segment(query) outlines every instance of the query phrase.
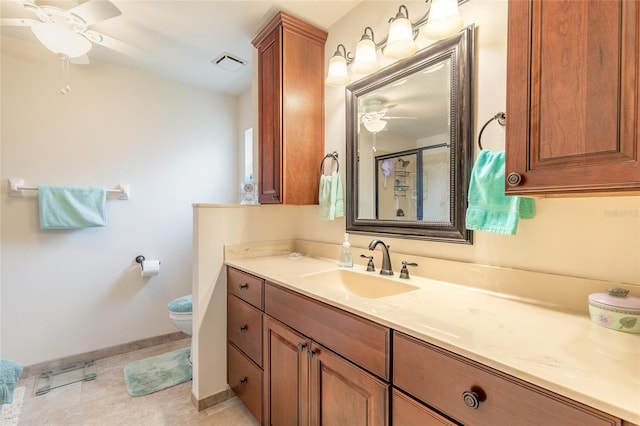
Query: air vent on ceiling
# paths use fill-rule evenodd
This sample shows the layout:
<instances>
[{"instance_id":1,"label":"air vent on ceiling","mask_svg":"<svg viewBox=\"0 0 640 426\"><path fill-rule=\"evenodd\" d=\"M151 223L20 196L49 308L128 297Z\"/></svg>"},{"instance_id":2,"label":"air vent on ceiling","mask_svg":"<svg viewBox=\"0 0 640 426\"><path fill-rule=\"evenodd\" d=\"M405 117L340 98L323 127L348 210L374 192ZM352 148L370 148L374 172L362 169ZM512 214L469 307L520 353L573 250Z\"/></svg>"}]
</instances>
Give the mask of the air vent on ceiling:
<instances>
[{"instance_id":1,"label":"air vent on ceiling","mask_svg":"<svg viewBox=\"0 0 640 426\"><path fill-rule=\"evenodd\" d=\"M224 69L229 71L234 72L245 66L248 62L244 60L225 52L224 52L211 62L216 65Z\"/></svg>"}]
</instances>

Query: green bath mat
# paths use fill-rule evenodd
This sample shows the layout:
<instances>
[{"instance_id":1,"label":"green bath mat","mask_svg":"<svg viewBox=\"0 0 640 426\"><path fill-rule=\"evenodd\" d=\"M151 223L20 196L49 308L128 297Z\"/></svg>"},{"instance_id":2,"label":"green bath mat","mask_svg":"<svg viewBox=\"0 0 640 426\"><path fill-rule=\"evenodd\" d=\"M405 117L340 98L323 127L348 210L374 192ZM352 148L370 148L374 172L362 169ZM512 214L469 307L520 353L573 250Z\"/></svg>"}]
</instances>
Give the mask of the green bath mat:
<instances>
[{"instance_id":1,"label":"green bath mat","mask_svg":"<svg viewBox=\"0 0 640 426\"><path fill-rule=\"evenodd\" d=\"M132 362L126 365L124 369L125 382L128 394L132 396L143 396L183 383L192 379L192 366L188 359L190 354L190 348L187 348Z\"/></svg>"}]
</instances>

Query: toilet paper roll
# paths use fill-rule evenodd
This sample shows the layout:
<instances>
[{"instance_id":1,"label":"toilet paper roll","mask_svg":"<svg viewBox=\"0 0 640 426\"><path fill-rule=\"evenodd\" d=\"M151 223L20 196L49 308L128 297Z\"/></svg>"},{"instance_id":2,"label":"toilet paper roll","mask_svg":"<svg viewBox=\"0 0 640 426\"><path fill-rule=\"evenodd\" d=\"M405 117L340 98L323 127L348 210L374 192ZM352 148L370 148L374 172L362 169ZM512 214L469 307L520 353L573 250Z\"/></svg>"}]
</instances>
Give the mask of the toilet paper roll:
<instances>
[{"instance_id":1,"label":"toilet paper roll","mask_svg":"<svg viewBox=\"0 0 640 426\"><path fill-rule=\"evenodd\" d=\"M158 275L160 266L160 260L144 260L141 264L141 277L148 277Z\"/></svg>"}]
</instances>

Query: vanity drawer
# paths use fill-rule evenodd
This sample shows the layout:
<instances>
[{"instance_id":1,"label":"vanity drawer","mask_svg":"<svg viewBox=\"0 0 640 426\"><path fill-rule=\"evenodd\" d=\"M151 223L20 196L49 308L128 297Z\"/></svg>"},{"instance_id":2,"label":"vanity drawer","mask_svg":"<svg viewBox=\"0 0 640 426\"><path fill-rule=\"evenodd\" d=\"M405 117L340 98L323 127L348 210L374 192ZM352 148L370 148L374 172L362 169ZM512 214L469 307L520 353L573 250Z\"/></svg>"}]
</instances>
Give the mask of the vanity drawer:
<instances>
[{"instance_id":1,"label":"vanity drawer","mask_svg":"<svg viewBox=\"0 0 640 426\"><path fill-rule=\"evenodd\" d=\"M326 347L382 378L388 381L390 377L389 371L390 361L390 329L318 301L309 298L267 282L265 289L265 312Z\"/></svg>"},{"instance_id":2,"label":"vanity drawer","mask_svg":"<svg viewBox=\"0 0 640 426\"><path fill-rule=\"evenodd\" d=\"M516 425L574 426L589 426L620 425L620 420L599 411L583 405L463 357L408 336L394 332L393 349L393 357L394 385L453 418L465 424L477 426ZM480 402L476 409L471 407L476 401Z\"/></svg>"},{"instance_id":3,"label":"vanity drawer","mask_svg":"<svg viewBox=\"0 0 640 426\"><path fill-rule=\"evenodd\" d=\"M227 338L232 342L247 355L257 364L262 367L262 320L263 316L262 312L238 298L232 295L228 295L227 300Z\"/></svg>"},{"instance_id":4,"label":"vanity drawer","mask_svg":"<svg viewBox=\"0 0 640 426\"><path fill-rule=\"evenodd\" d=\"M264 284L264 280L260 278L230 267L227 267L227 284L228 292L251 304L261 310L264 308L263 300Z\"/></svg>"},{"instance_id":5,"label":"vanity drawer","mask_svg":"<svg viewBox=\"0 0 640 426\"><path fill-rule=\"evenodd\" d=\"M262 398L263 374L262 370L236 348L233 344L229 343L227 347L228 364L227 379L230 387L233 391L260 423L262 423Z\"/></svg>"},{"instance_id":6,"label":"vanity drawer","mask_svg":"<svg viewBox=\"0 0 640 426\"><path fill-rule=\"evenodd\" d=\"M418 401L394 388L392 391L392 419L391 424L395 426L458 426L458 424L451 421L439 414L433 411Z\"/></svg>"}]
</instances>

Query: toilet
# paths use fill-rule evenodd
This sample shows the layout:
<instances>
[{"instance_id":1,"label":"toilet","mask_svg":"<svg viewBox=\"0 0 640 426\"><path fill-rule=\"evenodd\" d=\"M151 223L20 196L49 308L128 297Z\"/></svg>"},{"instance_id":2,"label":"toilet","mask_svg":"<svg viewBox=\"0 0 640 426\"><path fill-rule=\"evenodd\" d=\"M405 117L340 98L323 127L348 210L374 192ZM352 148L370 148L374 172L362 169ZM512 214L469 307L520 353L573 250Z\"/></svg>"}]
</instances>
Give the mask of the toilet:
<instances>
[{"instance_id":1,"label":"toilet","mask_svg":"<svg viewBox=\"0 0 640 426\"><path fill-rule=\"evenodd\" d=\"M168 305L169 316L179 330L189 335L192 335L192 295L187 295L171 301Z\"/></svg>"}]
</instances>

